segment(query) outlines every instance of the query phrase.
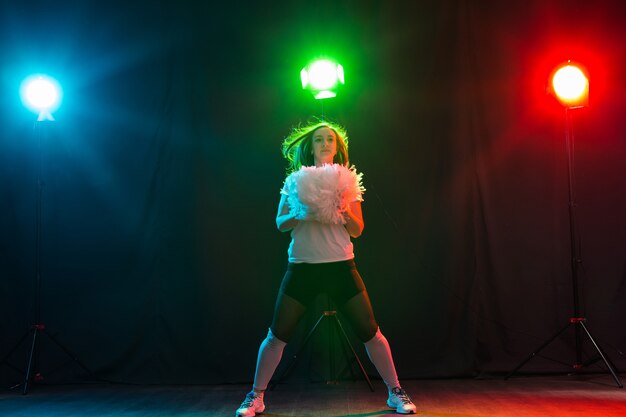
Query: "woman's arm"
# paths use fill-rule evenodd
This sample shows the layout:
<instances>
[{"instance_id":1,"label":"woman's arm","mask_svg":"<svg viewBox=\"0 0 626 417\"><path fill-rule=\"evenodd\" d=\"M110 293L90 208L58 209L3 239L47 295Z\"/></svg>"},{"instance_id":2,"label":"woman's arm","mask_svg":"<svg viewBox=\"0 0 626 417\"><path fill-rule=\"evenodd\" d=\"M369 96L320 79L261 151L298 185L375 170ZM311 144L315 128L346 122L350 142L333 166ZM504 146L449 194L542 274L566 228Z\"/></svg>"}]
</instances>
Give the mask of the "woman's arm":
<instances>
[{"instance_id":1,"label":"woman's arm","mask_svg":"<svg viewBox=\"0 0 626 417\"><path fill-rule=\"evenodd\" d=\"M276 224L279 231L284 232L288 231L294 228L299 222L299 220L295 219L293 215L289 213L289 206L288 199L287 195L282 194L281 199L279 203L277 216L276 219Z\"/></svg>"},{"instance_id":2,"label":"woman's arm","mask_svg":"<svg viewBox=\"0 0 626 417\"><path fill-rule=\"evenodd\" d=\"M360 236L364 228L364 222L362 212L361 205L362 204L358 201L350 203L348 208L344 214L344 219L346 220L345 227L351 237L356 238Z\"/></svg>"}]
</instances>

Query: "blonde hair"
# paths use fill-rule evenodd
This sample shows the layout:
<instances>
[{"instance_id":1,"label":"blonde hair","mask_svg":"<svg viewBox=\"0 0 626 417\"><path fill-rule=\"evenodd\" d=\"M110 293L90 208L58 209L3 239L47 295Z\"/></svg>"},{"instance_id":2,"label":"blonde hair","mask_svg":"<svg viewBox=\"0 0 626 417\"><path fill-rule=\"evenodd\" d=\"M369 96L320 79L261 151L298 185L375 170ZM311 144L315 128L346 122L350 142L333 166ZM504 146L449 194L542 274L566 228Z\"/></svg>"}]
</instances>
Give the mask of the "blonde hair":
<instances>
[{"instance_id":1,"label":"blonde hair","mask_svg":"<svg viewBox=\"0 0 626 417\"><path fill-rule=\"evenodd\" d=\"M282 154L288 162L287 170L288 174L298 170L303 166L310 166L314 165L314 158L311 151L313 134L317 130L325 127L333 131L336 136L336 140L337 152L334 158L333 162L346 166L348 165L348 137L345 129L339 125L331 122L323 121L316 121L303 126L296 127L292 131L282 142Z\"/></svg>"}]
</instances>

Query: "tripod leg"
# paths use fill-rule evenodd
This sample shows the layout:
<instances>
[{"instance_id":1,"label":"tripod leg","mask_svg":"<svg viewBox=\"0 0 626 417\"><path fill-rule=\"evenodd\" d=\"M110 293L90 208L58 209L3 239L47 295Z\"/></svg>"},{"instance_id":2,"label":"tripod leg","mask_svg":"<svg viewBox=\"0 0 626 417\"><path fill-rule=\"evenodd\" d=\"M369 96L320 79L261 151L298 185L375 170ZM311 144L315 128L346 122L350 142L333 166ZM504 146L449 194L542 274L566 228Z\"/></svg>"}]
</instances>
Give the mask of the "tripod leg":
<instances>
[{"instance_id":1,"label":"tripod leg","mask_svg":"<svg viewBox=\"0 0 626 417\"><path fill-rule=\"evenodd\" d=\"M516 368L506 375L504 379L507 380L520 369L528 362L538 354L546 347L566 330L567 330L572 323L568 323L567 325L560 330L552 337L545 342L528 356L525 360L520 363Z\"/></svg>"},{"instance_id":2,"label":"tripod leg","mask_svg":"<svg viewBox=\"0 0 626 417\"><path fill-rule=\"evenodd\" d=\"M50 339L52 341L62 350L75 362L85 371L89 374L89 376L95 380L97 379L92 371L83 364L73 352L72 352L58 341L55 336L54 336L44 328L43 331Z\"/></svg>"},{"instance_id":3,"label":"tripod leg","mask_svg":"<svg viewBox=\"0 0 626 417\"><path fill-rule=\"evenodd\" d=\"M351 374L352 381L356 381L357 377L352 366L355 361L351 354L347 341L342 336L340 327L338 323L339 320L337 316L337 320L332 328L335 332L336 336L340 338L340 344L343 354L345 360L345 364L339 373L333 373L332 375L334 376L333 381L340 381L347 370Z\"/></svg>"},{"instance_id":4,"label":"tripod leg","mask_svg":"<svg viewBox=\"0 0 626 417\"><path fill-rule=\"evenodd\" d=\"M607 359L587 328L583 321L579 321L578 324L580 324L591 341L597 351L601 357L611 374L619 388L623 388L623 385L617 375L615 371Z\"/></svg>"},{"instance_id":5,"label":"tripod leg","mask_svg":"<svg viewBox=\"0 0 626 417\"><path fill-rule=\"evenodd\" d=\"M371 391L373 392L375 391L370 379L365 370L359 358L350 342L348 337L341 323L336 315L334 315L335 321L341 331L344 338L351 350L353 355L356 360L363 375Z\"/></svg>"},{"instance_id":6,"label":"tripod leg","mask_svg":"<svg viewBox=\"0 0 626 417\"><path fill-rule=\"evenodd\" d=\"M6 363L6 365L17 371L21 373L22 371L10 363L9 362L8 360L13 354L21 345L28 336L30 331L26 331L22 337L4 357L0 362L0 365Z\"/></svg>"},{"instance_id":7,"label":"tripod leg","mask_svg":"<svg viewBox=\"0 0 626 417\"><path fill-rule=\"evenodd\" d=\"M25 375L23 391L23 395L26 395L28 391L28 385L30 378L31 371L37 340L37 336L39 329L36 325L33 328L33 335L31 347Z\"/></svg>"},{"instance_id":8,"label":"tripod leg","mask_svg":"<svg viewBox=\"0 0 626 417\"><path fill-rule=\"evenodd\" d=\"M351 353L347 344L344 340L341 344L344 356L346 359L346 364L339 374L338 374L340 379L346 372L346 370L349 372L353 381L357 381L357 376L355 373L353 368L354 358L351 357ZM337 325L336 331L339 335L340 331Z\"/></svg>"},{"instance_id":9,"label":"tripod leg","mask_svg":"<svg viewBox=\"0 0 626 417\"><path fill-rule=\"evenodd\" d=\"M279 376L270 383L269 390L272 391L278 383L282 381L291 371L297 362L299 356L306 346L311 337L314 333L325 316L326 315L322 314L316 323L306 336L300 347L294 355L289 363Z\"/></svg>"}]
</instances>

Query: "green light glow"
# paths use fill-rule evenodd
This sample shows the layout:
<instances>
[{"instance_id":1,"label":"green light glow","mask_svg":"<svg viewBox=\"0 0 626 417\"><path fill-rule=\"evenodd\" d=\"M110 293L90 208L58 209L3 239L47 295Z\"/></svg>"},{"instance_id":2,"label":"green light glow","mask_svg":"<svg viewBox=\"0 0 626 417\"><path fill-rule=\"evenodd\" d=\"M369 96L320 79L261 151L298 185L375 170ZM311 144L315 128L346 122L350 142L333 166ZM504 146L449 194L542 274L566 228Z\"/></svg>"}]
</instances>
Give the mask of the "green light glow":
<instances>
[{"instance_id":1,"label":"green light glow","mask_svg":"<svg viewBox=\"0 0 626 417\"><path fill-rule=\"evenodd\" d=\"M301 70L300 74L303 88L311 90L316 99L322 99L336 97L336 90L339 85L345 84L343 66L327 59L322 59L313 62Z\"/></svg>"},{"instance_id":2,"label":"green light glow","mask_svg":"<svg viewBox=\"0 0 626 417\"><path fill-rule=\"evenodd\" d=\"M314 95L315 99L320 99L331 98L336 97L336 93L333 92L329 90L323 90L318 93Z\"/></svg>"}]
</instances>

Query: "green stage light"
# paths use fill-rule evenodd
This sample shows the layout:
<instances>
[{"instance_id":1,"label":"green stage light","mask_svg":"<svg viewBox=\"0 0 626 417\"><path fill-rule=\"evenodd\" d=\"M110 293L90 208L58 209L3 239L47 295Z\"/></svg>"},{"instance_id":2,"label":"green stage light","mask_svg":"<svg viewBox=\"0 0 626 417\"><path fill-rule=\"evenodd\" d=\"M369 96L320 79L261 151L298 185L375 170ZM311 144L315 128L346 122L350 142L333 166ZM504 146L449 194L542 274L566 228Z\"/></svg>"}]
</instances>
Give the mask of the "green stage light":
<instances>
[{"instance_id":1,"label":"green stage light","mask_svg":"<svg viewBox=\"0 0 626 417\"><path fill-rule=\"evenodd\" d=\"M302 69L300 74L303 88L310 90L316 99L323 99L335 97L337 93L337 88L341 85L345 84L343 67L341 65L326 59L322 59L313 62Z\"/></svg>"}]
</instances>

